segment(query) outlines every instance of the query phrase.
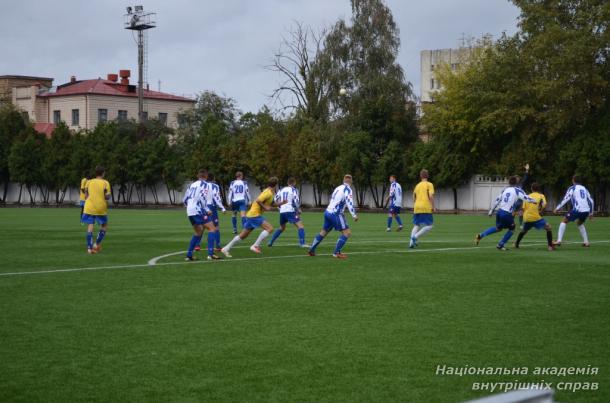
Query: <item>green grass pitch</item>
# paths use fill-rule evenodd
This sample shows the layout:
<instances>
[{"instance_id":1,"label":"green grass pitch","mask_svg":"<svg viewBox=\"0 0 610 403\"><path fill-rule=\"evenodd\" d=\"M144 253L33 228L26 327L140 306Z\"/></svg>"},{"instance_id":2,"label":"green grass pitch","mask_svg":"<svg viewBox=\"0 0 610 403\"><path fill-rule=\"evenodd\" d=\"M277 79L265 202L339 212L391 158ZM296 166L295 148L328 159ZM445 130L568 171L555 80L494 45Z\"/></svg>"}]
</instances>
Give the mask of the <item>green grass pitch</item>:
<instances>
[{"instance_id":1,"label":"green grass pitch","mask_svg":"<svg viewBox=\"0 0 610 403\"><path fill-rule=\"evenodd\" d=\"M338 235L333 233L322 243L315 258L304 256L306 250L296 247L296 229L290 227L273 248L264 247L263 257L256 257L247 249L254 237L233 250L233 260L185 263L181 254L161 259L156 266L146 266L151 258L186 249L191 231L183 210L111 210L109 231L101 255L86 255L84 227L79 224L77 209L3 208L0 215L0 401L267 401L381 401L454 402L491 393L471 390L473 382L597 382L598 391L558 392L559 402L610 402L610 219L599 218L587 223L592 245L588 250L580 246L580 235L573 224L568 227L565 244L557 252L546 252L544 232L530 231L521 249L499 252L494 247L500 236L492 235L477 248L472 245L474 234L493 224L494 220L483 216L436 215L434 230L421 240L418 250L408 251L409 224L403 233L385 233L385 214L362 214L359 223L350 222L353 234L344 251L350 257L344 262L329 257ZM436 375L437 365L460 367L529 367L530 375ZM599 367L598 375L532 375L534 367L588 367ZM304 213L308 242L321 227L322 213ZM221 216L223 242L231 237L229 215ZM555 235L559 217L551 217ZM277 213L267 217L275 226ZM407 224L412 215L402 214Z\"/></svg>"}]
</instances>

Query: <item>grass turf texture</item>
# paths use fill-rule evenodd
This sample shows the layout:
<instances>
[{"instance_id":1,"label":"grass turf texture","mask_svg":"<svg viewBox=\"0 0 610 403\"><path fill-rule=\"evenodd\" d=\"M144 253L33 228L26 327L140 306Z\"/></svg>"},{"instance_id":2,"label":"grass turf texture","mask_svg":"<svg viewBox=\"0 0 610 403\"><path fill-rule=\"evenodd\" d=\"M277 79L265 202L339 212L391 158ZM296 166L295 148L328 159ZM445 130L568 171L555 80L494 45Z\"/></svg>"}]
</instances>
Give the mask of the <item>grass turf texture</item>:
<instances>
[{"instance_id":1,"label":"grass turf texture","mask_svg":"<svg viewBox=\"0 0 610 403\"><path fill-rule=\"evenodd\" d=\"M593 243L590 249L567 243L554 253L546 252L544 232L530 231L519 250L499 252L494 247L501 235L492 235L478 248L471 247L474 234L493 224L494 220L483 216L436 215L434 230L421 240L415 253L407 249L410 223L402 233L385 233L386 215L363 214L346 246L347 262L325 256L301 257L307 251L296 246L296 228L289 227L273 248L263 247L263 257L240 261L236 259L255 257L247 248L255 236L233 249L233 261L184 263L182 255L167 257L151 268L144 265L153 257L186 249L191 232L183 211L111 210L110 226L102 254L92 256L85 254L85 228L78 223L77 209L0 209L1 273L124 266L99 270L0 276L0 401L418 401L457 401L490 394L472 390L472 382L599 382L598 391L558 392L557 400L575 402L610 402L610 322L610 242ZM529 376L436 376L437 365L481 367L530 367ZM599 367L599 374L565 376L531 375L535 367L590 367ZM610 219L601 218L587 224L591 241L610 241ZM322 213L304 214L308 243L320 228ZM318 248L319 255L331 254L338 234L333 232ZM223 242L230 239L230 217L221 215ZM568 226L566 241L581 241L574 224ZM556 234L559 217L550 217ZM276 225L278 214L268 214L268 219Z\"/></svg>"}]
</instances>

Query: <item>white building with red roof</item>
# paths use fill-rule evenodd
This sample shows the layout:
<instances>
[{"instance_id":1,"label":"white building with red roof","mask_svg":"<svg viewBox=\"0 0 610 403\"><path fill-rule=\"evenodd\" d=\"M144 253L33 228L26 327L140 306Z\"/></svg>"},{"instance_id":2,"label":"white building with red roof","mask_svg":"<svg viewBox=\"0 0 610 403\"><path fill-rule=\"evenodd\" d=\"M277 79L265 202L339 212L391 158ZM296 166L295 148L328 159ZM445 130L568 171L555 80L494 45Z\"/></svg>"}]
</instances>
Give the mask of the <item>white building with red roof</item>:
<instances>
[{"instance_id":1,"label":"white building with red roof","mask_svg":"<svg viewBox=\"0 0 610 403\"><path fill-rule=\"evenodd\" d=\"M49 134L60 121L64 122L72 129L94 129L98 123L113 120L119 120L138 119L138 109L137 86L129 84L130 70L121 70L119 74L108 74L106 79L99 79L78 80L73 76L70 82L54 87L45 88L39 85L27 86L21 86L13 88L13 103L24 112L35 125L37 130ZM157 119L170 127L178 127L179 113L193 108L195 100L190 98L144 89L144 107L145 115L150 119Z\"/></svg>"}]
</instances>

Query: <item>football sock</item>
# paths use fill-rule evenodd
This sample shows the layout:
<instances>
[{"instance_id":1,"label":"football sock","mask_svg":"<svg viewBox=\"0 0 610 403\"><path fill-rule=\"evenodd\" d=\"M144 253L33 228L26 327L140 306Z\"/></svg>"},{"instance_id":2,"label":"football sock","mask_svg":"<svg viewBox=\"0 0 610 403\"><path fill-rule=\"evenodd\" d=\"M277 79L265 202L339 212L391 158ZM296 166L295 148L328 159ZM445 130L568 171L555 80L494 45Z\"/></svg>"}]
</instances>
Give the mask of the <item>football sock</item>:
<instances>
[{"instance_id":1,"label":"football sock","mask_svg":"<svg viewBox=\"0 0 610 403\"><path fill-rule=\"evenodd\" d=\"M501 240L499 244L499 246L504 246L509 240L512 236L514 231L508 230L505 234Z\"/></svg>"},{"instance_id":2,"label":"football sock","mask_svg":"<svg viewBox=\"0 0 610 403\"><path fill-rule=\"evenodd\" d=\"M518 235L517 239L515 243L516 247L518 247L520 243L524 236L525 236L526 232L522 231L518 234Z\"/></svg>"},{"instance_id":3,"label":"football sock","mask_svg":"<svg viewBox=\"0 0 610 403\"><path fill-rule=\"evenodd\" d=\"M237 243L241 241L241 239L239 236L235 236L224 248L227 252L228 251Z\"/></svg>"},{"instance_id":4,"label":"football sock","mask_svg":"<svg viewBox=\"0 0 610 403\"><path fill-rule=\"evenodd\" d=\"M563 222L561 222L559 227L557 240L558 242L562 242L563 237L567 226L567 224Z\"/></svg>"},{"instance_id":5,"label":"football sock","mask_svg":"<svg viewBox=\"0 0 610 403\"><path fill-rule=\"evenodd\" d=\"M348 239L349 238L344 235L341 235L338 240L336 244L336 247L334 253L337 254L341 252L341 251Z\"/></svg>"},{"instance_id":6,"label":"football sock","mask_svg":"<svg viewBox=\"0 0 610 403\"><path fill-rule=\"evenodd\" d=\"M387 219L387 228L391 228L392 222L392 218L390 215Z\"/></svg>"},{"instance_id":7,"label":"football sock","mask_svg":"<svg viewBox=\"0 0 610 403\"><path fill-rule=\"evenodd\" d=\"M548 246L552 246L552 231L546 231L547 240L548 244Z\"/></svg>"},{"instance_id":8,"label":"football sock","mask_svg":"<svg viewBox=\"0 0 610 403\"><path fill-rule=\"evenodd\" d=\"M216 232L208 232L208 242L207 247L208 251L208 255L211 256L214 254L214 246L216 239Z\"/></svg>"},{"instance_id":9,"label":"football sock","mask_svg":"<svg viewBox=\"0 0 610 403\"><path fill-rule=\"evenodd\" d=\"M315 252L315 250L320 243L321 243L324 238L319 234L318 233L314 239L314 240L310 249L311 252Z\"/></svg>"},{"instance_id":10,"label":"football sock","mask_svg":"<svg viewBox=\"0 0 610 403\"><path fill-rule=\"evenodd\" d=\"M193 235L190 242L189 247L187 251L187 257L192 257L194 249L201 241L202 236Z\"/></svg>"},{"instance_id":11,"label":"football sock","mask_svg":"<svg viewBox=\"0 0 610 403\"><path fill-rule=\"evenodd\" d=\"M106 231L104 230L100 230L97 237L96 242L97 245L101 244L106 234Z\"/></svg>"},{"instance_id":12,"label":"football sock","mask_svg":"<svg viewBox=\"0 0 610 403\"><path fill-rule=\"evenodd\" d=\"M588 235L584 224L578 226L578 228L580 232L583 239L584 243L588 244L589 242Z\"/></svg>"},{"instance_id":13,"label":"football sock","mask_svg":"<svg viewBox=\"0 0 610 403\"><path fill-rule=\"evenodd\" d=\"M264 230L259 234L259 235L257 239L254 244L254 246L260 246L260 244L264 239L268 237L269 233L268 231Z\"/></svg>"},{"instance_id":14,"label":"football sock","mask_svg":"<svg viewBox=\"0 0 610 403\"><path fill-rule=\"evenodd\" d=\"M494 233L498 232L497 228L495 227L490 227L482 233L480 234L481 238L483 238Z\"/></svg>"},{"instance_id":15,"label":"football sock","mask_svg":"<svg viewBox=\"0 0 610 403\"><path fill-rule=\"evenodd\" d=\"M281 234L282 233L281 229L277 229L274 233L271 240L270 239L269 245L272 245L275 241Z\"/></svg>"},{"instance_id":16,"label":"football sock","mask_svg":"<svg viewBox=\"0 0 610 403\"><path fill-rule=\"evenodd\" d=\"M221 240L219 227L218 229L217 227L215 234L215 241L216 247L220 248L221 244Z\"/></svg>"},{"instance_id":17,"label":"football sock","mask_svg":"<svg viewBox=\"0 0 610 403\"><path fill-rule=\"evenodd\" d=\"M304 245L305 243L305 232L304 228L298 228L298 233L299 243L300 245Z\"/></svg>"},{"instance_id":18,"label":"football sock","mask_svg":"<svg viewBox=\"0 0 610 403\"><path fill-rule=\"evenodd\" d=\"M415 225L412 230L411 235L412 238L416 236L414 235L416 235L418 231L419 233L420 227L417 225Z\"/></svg>"},{"instance_id":19,"label":"football sock","mask_svg":"<svg viewBox=\"0 0 610 403\"><path fill-rule=\"evenodd\" d=\"M87 232L86 241L87 239L87 245L88 249L92 249L93 247L93 233L91 232Z\"/></svg>"},{"instance_id":20,"label":"football sock","mask_svg":"<svg viewBox=\"0 0 610 403\"><path fill-rule=\"evenodd\" d=\"M233 216L232 218L232 222L233 230L236 231L237 231L237 220L236 216Z\"/></svg>"},{"instance_id":21,"label":"football sock","mask_svg":"<svg viewBox=\"0 0 610 403\"><path fill-rule=\"evenodd\" d=\"M402 226L403 224L401 219L400 216L396 215L396 217L395 218L399 226Z\"/></svg>"},{"instance_id":22,"label":"football sock","mask_svg":"<svg viewBox=\"0 0 610 403\"><path fill-rule=\"evenodd\" d=\"M432 230L433 226L434 225L427 225L429 226L425 226L415 234L415 238L418 239L422 236L424 235L431 230Z\"/></svg>"}]
</instances>

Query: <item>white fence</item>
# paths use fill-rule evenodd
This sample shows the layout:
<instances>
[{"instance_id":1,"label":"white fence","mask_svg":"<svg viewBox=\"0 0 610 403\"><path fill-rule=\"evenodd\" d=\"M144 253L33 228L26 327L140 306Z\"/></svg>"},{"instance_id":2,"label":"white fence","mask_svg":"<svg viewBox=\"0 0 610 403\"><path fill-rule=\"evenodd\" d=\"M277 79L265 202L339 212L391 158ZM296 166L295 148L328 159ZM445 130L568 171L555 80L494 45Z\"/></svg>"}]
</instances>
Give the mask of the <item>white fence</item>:
<instances>
[{"instance_id":1,"label":"white fence","mask_svg":"<svg viewBox=\"0 0 610 403\"><path fill-rule=\"evenodd\" d=\"M475 175L469 183L465 184L457 189L457 205L459 210L466 211L487 211L492 201L507 184L506 178ZM440 211L450 211L454 209L454 195L452 189L437 189L436 196L436 205ZM307 183L301 186L301 194L302 204L312 206L314 202L313 187ZM163 183L156 186L159 205L169 205L170 201L167 190ZM20 185L11 184L7 196L7 204L15 204L19 198ZM70 188L65 195L64 204L77 204L79 196L78 188ZM413 205L412 188L403 185L403 206L410 209ZM364 198L364 204L369 207L374 207L373 197L368 190ZM23 186L21 198L21 204L30 204L29 194ZM151 191L147 189L146 200L148 205L153 205L154 199ZM40 191L32 190L36 203L40 203L42 199ZM547 195L549 209L553 208L556 204L553 196ZM252 198L258 196L260 190L252 185L250 190ZM329 195L322 195L322 205L327 204ZM182 195L178 193L176 202L180 203ZM135 195L131 204L138 204ZM115 198L118 193L118 188L114 186ZM54 204L54 194L49 198Z\"/></svg>"}]
</instances>

